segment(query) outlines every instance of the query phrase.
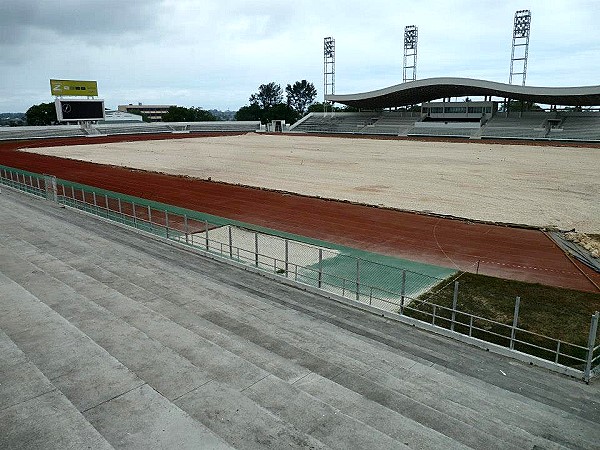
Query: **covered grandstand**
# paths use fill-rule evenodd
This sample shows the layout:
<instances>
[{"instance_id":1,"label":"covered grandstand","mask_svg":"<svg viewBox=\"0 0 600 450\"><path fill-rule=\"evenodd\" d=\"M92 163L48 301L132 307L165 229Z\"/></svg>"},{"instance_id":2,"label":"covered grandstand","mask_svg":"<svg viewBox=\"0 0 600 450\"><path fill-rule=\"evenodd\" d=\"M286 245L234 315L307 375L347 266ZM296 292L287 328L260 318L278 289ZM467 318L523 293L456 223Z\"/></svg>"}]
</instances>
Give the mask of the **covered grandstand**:
<instances>
[{"instance_id":1,"label":"covered grandstand","mask_svg":"<svg viewBox=\"0 0 600 450\"><path fill-rule=\"evenodd\" d=\"M520 86L475 79L445 77L411 81L379 90L347 95L325 95L325 101L333 103L340 103L360 110L357 112L312 113L292 126L290 131L307 132L409 136L450 137L474 139L503 139L590 141L600 141L600 111L596 106L600 105L600 86L570 87L540 87ZM509 101L518 101L521 106L528 104L548 105L547 109L527 111L524 107L517 107L516 111L506 106ZM451 98L467 97L465 101L451 101ZM471 101L470 97L483 97L484 101ZM420 110L415 111L414 105L421 105Z\"/></svg>"}]
</instances>

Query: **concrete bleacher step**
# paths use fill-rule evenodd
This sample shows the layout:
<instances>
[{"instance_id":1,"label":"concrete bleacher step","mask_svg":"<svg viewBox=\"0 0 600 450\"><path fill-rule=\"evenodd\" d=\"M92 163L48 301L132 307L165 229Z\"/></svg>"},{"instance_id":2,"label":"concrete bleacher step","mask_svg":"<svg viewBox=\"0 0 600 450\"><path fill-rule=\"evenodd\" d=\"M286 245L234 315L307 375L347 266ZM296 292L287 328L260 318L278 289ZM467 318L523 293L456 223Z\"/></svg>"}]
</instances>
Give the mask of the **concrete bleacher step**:
<instances>
[{"instance_id":1,"label":"concrete bleacher step","mask_svg":"<svg viewBox=\"0 0 600 450\"><path fill-rule=\"evenodd\" d=\"M86 448L109 449L113 448L108 442L83 416L80 412L54 384L39 370L7 335L0 328L0 447L4 449L73 449ZM0 274L0 288L7 289L10 282ZM27 297L13 285L9 289L23 297ZM8 295L2 299L3 306L8 299Z\"/></svg>"},{"instance_id":2,"label":"concrete bleacher step","mask_svg":"<svg viewBox=\"0 0 600 450\"><path fill-rule=\"evenodd\" d=\"M268 373L260 373L257 379L253 376L249 378L248 369L249 363L245 363L239 358L241 362L237 364L225 355L201 351L202 347L206 347L205 343L200 342L200 338L174 324L170 324L165 321L161 324L159 315L148 310L146 315L132 314L136 312L143 312L143 307L136 309L134 304L128 312L123 304L128 300L121 295L119 299L112 296L109 301L125 315L134 315L137 323L146 324L145 329L154 328L154 337L159 338L162 333L162 338L181 350L188 352L189 357L211 373L211 377L227 384L228 388L240 390L265 377ZM87 300L65 287L60 293L61 301L54 304L54 308L68 317L82 329L94 336L97 341L102 339L96 336L95 328L100 329L110 325L110 333L115 333L122 339L123 331L115 330L115 319L108 325L107 320L102 320L102 311L92 306L90 302L84 306ZM317 441L299 433L282 423L279 428L277 441L290 441L309 442L318 448ZM41 264L54 267L59 277L64 278L71 275L67 267L61 267L58 261L50 261L46 258ZM251 416L261 419L265 425L272 421L264 415L272 416L265 411L261 414L256 409ZM90 329L84 322L89 317L94 317L94 330ZM143 351L139 342L134 341L139 353ZM266 436L270 435L269 427L261 431ZM115 349L105 343L105 347L111 347L111 353L115 353ZM92 310L87 314L83 311L86 307ZM123 355L118 355L120 360L124 360ZM194 391L186 387L185 392ZM259 368L255 368L252 372L258 372ZM100 282L98 288L103 287ZM151 352L156 356L156 351ZM217 408L218 404L211 407ZM174 364L170 364L171 370ZM231 438L235 438L235 432ZM45 285L47 280L43 280ZM171 329L167 328L169 324Z\"/></svg>"},{"instance_id":3,"label":"concrete bleacher step","mask_svg":"<svg viewBox=\"0 0 600 450\"><path fill-rule=\"evenodd\" d=\"M300 349L291 347L290 350L282 350L285 341L276 344L276 351L284 351L284 355L289 357L291 354L295 354L297 359L301 361L303 365L320 372L325 375L333 378L337 374L343 369L339 366L332 365L325 361L320 360L313 355L308 354ZM143 310L138 310L135 309L128 315L143 325L152 321L150 312L145 314ZM350 364L345 364L346 367L349 367L356 371L363 371L367 370L367 366L361 365L357 367L350 360ZM114 303L116 308L123 308L123 303L127 299L120 298L110 299L110 302ZM220 321L212 316L208 318L218 322L223 322L225 325L233 323L232 319L225 315ZM402 425L395 432L401 436L406 436L402 432ZM185 345L177 342L173 341L171 346L178 346ZM211 355L201 355L201 359L209 359ZM58 264L54 261L50 261L46 263L55 266ZM461 429L456 424L452 424L452 429ZM243 335L243 332L240 332L240 327L238 324L236 332ZM65 271L60 270L59 276L64 277ZM173 335L181 336L181 330L179 330ZM262 338L263 345L268 345L265 338ZM104 276L100 278L107 280L111 278ZM223 309L224 305L219 305L219 309ZM226 377L226 374L218 374L218 375ZM404 422L409 421L411 419L404 419ZM423 435L420 439L427 439ZM299 356L303 353L305 353L304 357ZM436 424L439 419L439 417L435 420ZM195 360L192 355L191 361ZM465 411L458 411L462 414ZM182 347L182 352L186 349ZM183 339L184 343L187 340ZM231 366L231 363L226 364ZM90 284L88 280L87 284Z\"/></svg>"},{"instance_id":4,"label":"concrete bleacher step","mask_svg":"<svg viewBox=\"0 0 600 450\"><path fill-rule=\"evenodd\" d=\"M346 366L358 371L363 371L368 367L363 365L357 367L354 363L349 366L346 364ZM234 315L235 311L228 311L222 319L223 323L231 323L231 318L228 318L229 313ZM220 304L216 307L218 310L227 309L225 304ZM304 363L310 367L312 367L311 364L314 364L314 361L305 361ZM302 353L297 349L292 349L291 352L299 354ZM110 276L102 276L101 274L101 278L108 280L110 279ZM142 273L142 277L138 281L139 282L147 275ZM217 321L214 317L210 317L213 321ZM339 350L334 347L333 351L335 352ZM187 297L186 295L183 295L183 299ZM238 310L240 305L236 305ZM204 280L202 284L207 283ZM273 314L276 314L276 311L273 311ZM235 330L235 331L239 333L239 330ZM315 332L312 329L311 332ZM339 370L337 367L335 370ZM276 344L279 345L284 345L282 344ZM387 369L389 370L389 366ZM309 344L310 346L310 341Z\"/></svg>"},{"instance_id":5,"label":"concrete bleacher step","mask_svg":"<svg viewBox=\"0 0 600 450\"><path fill-rule=\"evenodd\" d=\"M63 300L52 307L65 316L118 358L146 379L150 378L150 383L172 400L176 400L194 391L207 384L205 380L194 379L188 370L172 360L161 357L161 349L154 345L147 348L148 344L136 338L135 334L125 329L124 323L119 326L117 318L108 318L107 313L80 296L63 291ZM176 347L182 352L186 351L188 358L210 374L204 374L228 388L243 391L271 374L261 372L258 377L248 378L248 362L239 367L231 360L223 360L223 354L205 354L199 350L202 344L197 336L190 332L186 333L173 324L161 319L157 315L152 319L148 317L139 318L139 323L152 333L157 341L167 342ZM174 375L165 375L158 380L154 375L154 370L148 371L145 365L140 367L138 360L129 356L135 346L135 352L157 364L160 370L176 368L175 373L179 374L183 373L186 380L198 385L191 390L189 384L183 383L183 379L177 380ZM293 428L282 423L279 438L287 442L294 441L317 443L314 439L299 433ZM351 428L360 435L368 435L374 440L387 442L383 448L395 448L395 443L390 447L391 440L382 436L374 435L370 428L348 417L344 420L352 422ZM56 268L56 275L62 278L68 277L70 273L68 269L61 267L58 261L49 261L43 265L49 264ZM220 368L210 367L211 358L219 359ZM118 344L123 342L123 336L132 348L118 348ZM117 335L118 340L113 343L106 341ZM267 428L260 432L268 435L271 431ZM88 317L94 317L93 325L88 322ZM222 368L228 368L231 373L225 373ZM92 423L97 420L92 412ZM262 418L265 424L269 423L268 419ZM173 384L177 384L178 390L173 389ZM211 408L217 408L219 404L214 404ZM257 414L255 406L253 415ZM190 414L195 415L191 409ZM237 433L233 433L233 439Z\"/></svg>"},{"instance_id":6,"label":"concrete bleacher step","mask_svg":"<svg viewBox=\"0 0 600 450\"><path fill-rule=\"evenodd\" d=\"M48 315L47 308L4 274L0 273L0 353L0 449L69 449L88 448L109 449L113 448L103 436L93 427L60 389L63 385L54 385L35 363L39 358L39 350L33 354L29 349L30 342L23 333L30 325L22 320L34 316L37 320L34 326L42 330L46 324L43 319ZM15 336L15 340L26 348L24 353L9 335ZM57 374L56 367L53 374ZM8 330L9 334L2 330Z\"/></svg>"},{"instance_id":7,"label":"concrete bleacher step","mask_svg":"<svg viewBox=\"0 0 600 450\"><path fill-rule=\"evenodd\" d=\"M165 447L192 447L199 442L205 443L208 448L229 448L220 438L175 406L166 398L135 375L85 334L72 322L85 323L98 327L95 314L99 311L88 311L74 304L83 299L64 290L59 301L64 314L74 316L68 321L6 276L1 274L3 291L7 292L6 285L11 283L15 292L7 297L9 304L4 303L0 320L0 327L12 334L26 354L94 426L112 444L119 447L135 442L136 448L149 448L158 445ZM27 263L14 256L7 265L2 267L3 272L27 273ZM143 361L137 356L138 348L123 349L129 351L135 361L150 368L143 374L155 374L153 359ZM130 342L121 333L119 344ZM170 374L171 382L178 377L174 374ZM161 385L167 392L169 385ZM112 417L121 417L115 422ZM21 280L26 285L28 280ZM135 415L127 414L136 411ZM24 297L31 301L25 302Z\"/></svg>"},{"instance_id":8,"label":"concrete bleacher step","mask_svg":"<svg viewBox=\"0 0 600 450\"><path fill-rule=\"evenodd\" d=\"M54 268L57 276L65 281L71 277L76 283L80 281L78 276L65 265L61 265L60 261L50 260L46 257L45 259L39 262L41 268ZM181 347L186 340L186 333L179 329L173 332L172 336L162 336L162 340L170 341L170 345ZM79 323L78 326L86 331L89 335L94 335L96 328L102 328L105 324L102 318L101 312L93 308L92 314L88 314L95 317L95 324L92 330ZM144 311L134 310L129 315L133 317L139 322L140 326L150 327L152 320L152 314L138 314ZM60 312L70 318L73 322L75 319L71 317L71 308L65 304L65 299L71 298L72 296L63 291L62 295L63 299L61 303L54 306ZM220 377L220 381L226 383L229 381L229 387L239 388L243 385L228 380L225 373L215 372L216 377ZM115 308L123 308L123 302L128 300L124 298L116 299L109 300L115 304ZM17 250L21 254L26 255L30 258L34 257L29 249L21 247ZM345 419L352 422L352 429L360 428L357 420L350 418ZM209 359L211 355L199 355L199 364L204 360ZM84 299L80 298L77 301L77 308L81 309ZM340 369L332 365L332 374L338 373ZM256 383L255 379L245 380L250 386ZM266 375L273 376L268 373L260 375L259 381L266 377ZM56 246L51 250L56 251L61 251L61 246ZM187 339L194 340L194 337L188 333ZM236 367L230 361L227 365L231 367ZM369 436L374 433L367 427ZM194 344L198 347L197 339L191 343ZM237 373L244 372L241 370L232 370ZM101 298L95 301L102 302ZM79 312L79 315L88 316ZM114 333L114 320L112 325ZM154 320L160 320L157 316ZM189 345L190 349L195 346ZM160 336L156 335L153 337L157 338ZM176 343L175 336L178 336ZM110 353L115 353L112 349ZM378 439L383 438L379 435ZM183 351L182 347L179 351ZM119 359L124 360L120 356ZM99 338L95 337L96 341ZM194 360L193 354L191 357Z\"/></svg>"},{"instance_id":9,"label":"concrete bleacher step","mask_svg":"<svg viewBox=\"0 0 600 450\"><path fill-rule=\"evenodd\" d=\"M181 253L154 242L146 242L141 238L126 239L131 246L120 246L117 259L110 242L124 242L125 231L85 229L65 234L59 226L54 226L49 245L37 240L35 226L20 228L16 238L3 243L10 252L2 256L3 260L14 254L36 264L38 270L56 270L56 279L48 277L43 284L54 283L60 294L51 302L74 293L83 296L92 311L104 308L103 323L108 323L109 314L122 321L185 357L210 357L211 353L186 353L185 342L220 347L255 365L256 374L267 374L256 382L256 387L270 379L281 397L292 395L318 408L324 405L345 419L334 427L336 431L351 422L366 432L371 427L397 441L417 446L419 435L410 433L416 422L431 424L430 437L465 443L470 429L456 415L475 420L474 407L481 401L493 410L495 403L504 410L499 421L485 411L478 413L495 427L506 431L511 437L497 440L493 429L488 437L476 435L492 446L495 441L509 448L516 440L551 448L558 441L570 446L589 447L591 443L577 436L579 429L593 425L569 413L563 415L563 419L574 425L564 436L552 436L553 443L540 437L549 435L546 415L527 408L531 400L498 388L497 398L489 399L478 389L486 384L468 376L441 390L435 387L436 399L428 388L447 384L445 367L456 367L456 360L477 362L464 347L439 337L439 345L449 355L435 357L433 349L419 339L384 333L380 319L362 313L360 320L364 327L355 323L356 312L350 308L340 314L340 306L335 313L332 302L306 294L298 303L289 298L289 289L240 271L229 289L221 288L218 281L232 278L221 265L197 257L181 262ZM237 424L230 408L212 408L202 398L210 393L234 391L265 422L276 416L284 432L320 441L318 430L309 437L300 424L286 420L267 398L254 399L253 385L238 384L236 379L212 380L173 400L175 404L190 397L198 409L186 402L179 406L193 417L203 417L204 412L219 411L202 423L233 445L235 434L221 435L217 430L226 427L219 418L225 417ZM340 398L369 398L373 415L347 408L343 402L337 403L320 388L332 382ZM535 385L536 372L520 366L517 381L545 396L543 384ZM520 420L530 427L539 422L540 435L532 436L519 429ZM455 412L437 408L434 401L458 405ZM377 423L386 410L395 429ZM24 271L23 282L40 275ZM185 337L181 345L174 341L181 331ZM294 320L294 327L288 327L285 320ZM143 260L135 253L144 248ZM220 375L218 364L210 370ZM311 413L298 408L299 416ZM257 378L250 377L241 381L250 383ZM422 355L416 364L413 353ZM369 328L383 331L366 333ZM242 361L237 361L244 367L251 367ZM185 330L202 337L202 341ZM410 352L412 360L404 355Z\"/></svg>"}]
</instances>

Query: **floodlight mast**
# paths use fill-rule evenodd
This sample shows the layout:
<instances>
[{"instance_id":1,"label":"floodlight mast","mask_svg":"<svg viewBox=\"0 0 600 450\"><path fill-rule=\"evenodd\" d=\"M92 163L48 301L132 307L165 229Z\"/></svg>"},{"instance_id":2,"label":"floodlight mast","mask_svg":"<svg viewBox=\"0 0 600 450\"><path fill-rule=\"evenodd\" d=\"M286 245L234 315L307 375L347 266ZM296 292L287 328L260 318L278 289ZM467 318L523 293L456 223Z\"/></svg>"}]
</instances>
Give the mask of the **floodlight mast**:
<instances>
[{"instance_id":1,"label":"floodlight mast","mask_svg":"<svg viewBox=\"0 0 600 450\"><path fill-rule=\"evenodd\" d=\"M522 86L525 86L526 79L529 39L530 35L531 14L531 10L519 10L515 12L512 45L510 69L509 84L513 84L513 77L516 75L522 75ZM519 68L515 68L515 62L518 67ZM521 73L517 71L521 69Z\"/></svg>"},{"instance_id":2,"label":"floodlight mast","mask_svg":"<svg viewBox=\"0 0 600 450\"><path fill-rule=\"evenodd\" d=\"M328 103L325 98L329 94L335 94L335 40L331 37L325 37L324 40L324 103L323 101L324 108L324 112L326 112Z\"/></svg>"},{"instance_id":3,"label":"floodlight mast","mask_svg":"<svg viewBox=\"0 0 600 450\"><path fill-rule=\"evenodd\" d=\"M414 25L405 27L404 36L404 47L403 70L403 82L414 81L416 80L417 57L418 27Z\"/></svg>"}]
</instances>

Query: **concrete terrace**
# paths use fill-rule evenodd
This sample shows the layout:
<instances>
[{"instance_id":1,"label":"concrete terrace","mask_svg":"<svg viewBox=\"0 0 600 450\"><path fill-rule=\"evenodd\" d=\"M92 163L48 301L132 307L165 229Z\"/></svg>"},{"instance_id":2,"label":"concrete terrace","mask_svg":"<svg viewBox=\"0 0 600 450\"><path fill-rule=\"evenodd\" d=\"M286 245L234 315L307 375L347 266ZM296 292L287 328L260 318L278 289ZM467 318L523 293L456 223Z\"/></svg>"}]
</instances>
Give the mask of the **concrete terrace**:
<instances>
[{"instance_id":1,"label":"concrete terrace","mask_svg":"<svg viewBox=\"0 0 600 450\"><path fill-rule=\"evenodd\" d=\"M600 385L597 380L589 385L359 311L245 271L186 252L107 223L4 188L0 196L0 449L156 448L340 448L597 448L600 436Z\"/></svg>"}]
</instances>

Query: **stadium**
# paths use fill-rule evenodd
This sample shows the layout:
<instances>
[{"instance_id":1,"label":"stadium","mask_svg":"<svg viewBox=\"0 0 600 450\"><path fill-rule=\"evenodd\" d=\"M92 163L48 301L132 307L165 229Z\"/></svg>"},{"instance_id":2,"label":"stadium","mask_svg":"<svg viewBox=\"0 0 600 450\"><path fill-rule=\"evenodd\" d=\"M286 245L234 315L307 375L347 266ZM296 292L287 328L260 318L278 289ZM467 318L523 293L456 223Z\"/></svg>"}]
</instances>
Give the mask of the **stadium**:
<instances>
[{"instance_id":1,"label":"stadium","mask_svg":"<svg viewBox=\"0 0 600 450\"><path fill-rule=\"evenodd\" d=\"M600 314L600 182L597 180L600 147L600 87L526 87L463 77L416 79L416 42L409 26L405 32L405 72L402 84L362 93L335 95L332 38L324 38L324 112L311 112L297 122L106 123L78 116L78 124L0 129L0 442L4 448L595 448L598 439L600 342L596 339ZM78 100L61 97L56 99L60 114L75 114ZM351 107L353 112L334 110L334 103Z\"/></svg>"}]
</instances>

